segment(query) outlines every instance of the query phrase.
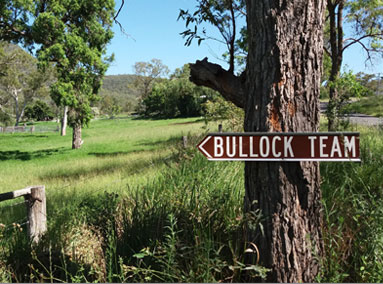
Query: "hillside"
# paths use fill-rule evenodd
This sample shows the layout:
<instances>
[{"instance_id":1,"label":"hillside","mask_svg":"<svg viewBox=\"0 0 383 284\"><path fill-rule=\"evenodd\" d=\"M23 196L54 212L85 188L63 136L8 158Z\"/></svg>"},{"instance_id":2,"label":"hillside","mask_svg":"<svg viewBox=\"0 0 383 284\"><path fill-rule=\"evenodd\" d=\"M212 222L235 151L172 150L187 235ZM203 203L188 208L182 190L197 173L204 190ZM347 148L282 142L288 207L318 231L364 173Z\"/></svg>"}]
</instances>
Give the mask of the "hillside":
<instances>
[{"instance_id":1,"label":"hillside","mask_svg":"<svg viewBox=\"0 0 383 284\"><path fill-rule=\"evenodd\" d=\"M132 108L137 104L137 100L139 96L138 92L136 90L133 85L135 75L122 74L124 75L111 75L105 76L103 81L103 85L99 93L100 97L110 96L116 98L125 112L129 110L126 108Z\"/></svg>"}]
</instances>

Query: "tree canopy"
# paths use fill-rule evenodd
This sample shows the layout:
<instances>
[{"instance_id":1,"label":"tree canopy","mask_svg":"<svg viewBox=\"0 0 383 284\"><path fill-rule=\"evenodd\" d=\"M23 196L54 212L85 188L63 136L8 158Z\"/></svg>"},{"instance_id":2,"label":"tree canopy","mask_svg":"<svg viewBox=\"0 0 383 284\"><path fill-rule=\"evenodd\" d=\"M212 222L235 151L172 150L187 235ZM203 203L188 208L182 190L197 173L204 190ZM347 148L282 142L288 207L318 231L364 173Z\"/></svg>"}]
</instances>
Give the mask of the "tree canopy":
<instances>
[{"instance_id":1,"label":"tree canopy","mask_svg":"<svg viewBox=\"0 0 383 284\"><path fill-rule=\"evenodd\" d=\"M29 21L32 15L33 9L33 0L7 0L0 2L0 40L4 41L13 42L24 42L28 47L32 42Z\"/></svg>"}]
</instances>

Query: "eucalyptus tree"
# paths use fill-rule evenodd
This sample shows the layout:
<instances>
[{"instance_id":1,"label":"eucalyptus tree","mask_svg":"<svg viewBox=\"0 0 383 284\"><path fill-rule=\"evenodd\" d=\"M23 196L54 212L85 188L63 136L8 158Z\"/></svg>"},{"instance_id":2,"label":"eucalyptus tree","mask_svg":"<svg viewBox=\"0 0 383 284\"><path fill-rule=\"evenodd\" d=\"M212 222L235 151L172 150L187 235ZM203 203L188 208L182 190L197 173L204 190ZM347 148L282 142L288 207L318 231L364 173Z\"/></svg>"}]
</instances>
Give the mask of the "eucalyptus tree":
<instances>
[{"instance_id":1,"label":"eucalyptus tree","mask_svg":"<svg viewBox=\"0 0 383 284\"><path fill-rule=\"evenodd\" d=\"M137 111L141 113L146 112L144 101L149 95L155 82L163 76L166 76L169 72L169 68L164 64L163 64L161 60L153 58L148 62L136 62L133 67L135 78L132 85L140 93L139 103L137 107Z\"/></svg>"},{"instance_id":2,"label":"eucalyptus tree","mask_svg":"<svg viewBox=\"0 0 383 284\"><path fill-rule=\"evenodd\" d=\"M148 62L136 62L133 67L134 74L136 75L133 84L140 93L142 99L145 99L148 95L156 79L158 79L162 76L166 76L169 72L169 68L160 61L162 60L153 58Z\"/></svg>"},{"instance_id":3,"label":"eucalyptus tree","mask_svg":"<svg viewBox=\"0 0 383 284\"><path fill-rule=\"evenodd\" d=\"M36 5L35 19L32 26L32 34L34 41L40 45L37 55L42 69L53 61L57 74L57 81L51 87L51 97L58 106L68 106L68 123L73 129L72 149L79 149L83 142L81 138L81 130L83 126L88 124L92 118L91 103L98 99L97 93L102 83L102 79L107 69L110 58L105 57L107 44L111 41L113 34L111 28L114 17L114 0L53 0L51 1L39 1Z\"/></svg>"},{"instance_id":4,"label":"eucalyptus tree","mask_svg":"<svg viewBox=\"0 0 383 284\"><path fill-rule=\"evenodd\" d=\"M43 72L37 68L37 60L32 56L18 46L11 44L5 44L3 54L0 61L6 62L0 78L0 89L2 90L1 101L8 102L8 105L14 110L10 114L15 116L15 125L17 126L24 114L27 104L38 97L45 96L48 92L48 87L50 79L51 79L50 72ZM0 104L0 108L4 112L6 112L5 108Z\"/></svg>"},{"instance_id":5,"label":"eucalyptus tree","mask_svg":"<svg viewBox=\"0 0 383 284\"><path fill-rule=\"evenodd\" d=\"M210 63L206 59L191 65L191 80L197 84L207 86L218 91L228 100L245 110L244 128L246 132L317 132L319 128L319 92L320 88L323 51L323 33L325 9L325 0L292 0L288 1L268 0L246 0L248 54L246 70L239 76L234 75L231 69L225 70L219 65ZM261 264L272 269L267 280L274 282L312 282L319 271L320 259L323 254L321 203L319 164L315 162L245 162L245 211L251 215L260 211L262 215L261 227L248 226L247 242L255 244L258 249Z\"/></svg>"},{"instance_id":6,"label":"eucalyptus tree","mask_svg":"<svg viewBox=\"0 0 383 284\"><path fill-rule=\"evenodd\" d=\"M330 101L329 100L328 117L329 122L328 127L329 131L333 131L337 129L338 113L341 99L338 92L337 87L344 55L344 51L354 45L359 45L364 51L366 55L366 59L372 62L376 55L383 55L383 2L379 0L327 0L327 20L328 24L326 28L324 50L331 60L328 82ZM344 27L345 23L349 24L351 28L352 34L345 36Z\"/></svg>"}]
</instances>

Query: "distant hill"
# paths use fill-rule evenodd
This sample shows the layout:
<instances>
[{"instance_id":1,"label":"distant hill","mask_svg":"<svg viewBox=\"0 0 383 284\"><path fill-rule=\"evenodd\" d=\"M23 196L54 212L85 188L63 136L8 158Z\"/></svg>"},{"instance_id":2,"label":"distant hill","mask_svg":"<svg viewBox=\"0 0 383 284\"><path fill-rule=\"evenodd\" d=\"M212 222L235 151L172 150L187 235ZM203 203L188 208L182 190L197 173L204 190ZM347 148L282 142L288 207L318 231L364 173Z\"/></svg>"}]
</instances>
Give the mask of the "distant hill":
<instances>
[{"instance_id":1,"label":"distant hill","mask_svg":"<svg viewBox=\"0 0 383 284\"><path fill-rule=\"evenodd\" d=\"M124 74L122 75L109 75L105 76L103 81L103 85L100 91L100 95L108 94L112 95L113 94L125 95L132 98L137 98L138 94L137 93L132 85L134 80L136 76L134 75Z\"/></svg>"},{"instance_id":2,"label":"distant hill","mask_svg":"<svg viewBox=\"0 0 383 284\"><path fill-rule=\"evenodd\" d=\"M125 74L121 75L111 75L105 76L103 81L103 85L99 93L100 97L110 96L116 98L120 104L124 111L129 111L125 108L131 108L137 105L139 95L133 85L134 80L136 76L134 75Z\"/></svg>"}]
</instances>

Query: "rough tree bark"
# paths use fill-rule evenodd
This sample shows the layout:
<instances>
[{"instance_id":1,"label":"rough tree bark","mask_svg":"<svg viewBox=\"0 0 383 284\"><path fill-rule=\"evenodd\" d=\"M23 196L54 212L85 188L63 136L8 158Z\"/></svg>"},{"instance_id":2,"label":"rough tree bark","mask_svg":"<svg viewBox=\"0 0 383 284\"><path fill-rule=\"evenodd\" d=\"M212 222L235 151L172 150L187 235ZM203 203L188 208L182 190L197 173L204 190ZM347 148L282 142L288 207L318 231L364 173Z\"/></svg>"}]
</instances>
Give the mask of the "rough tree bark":
<instances>
[{"instance_id":1,"label":"rough tree bark","mask_svg":"<svg viewBox=\"0 0 383 284\"><path fill-rule=\"evenodd\" d=\"M245 109L245 120L244 127L246 132L317 132L319 127L319 95L323 47L323 32L325 0L246 0L249 49L246 73L238 77L207 61L198 61L191 66L191 80L197 84L210 87L220 92L225 98ZM313 282L319 270L319 260L323 252L323 244L321 232L321 198L319 164L315 162L245 162L245 211L261 210L263 217L262 223L264 232L249 230L248 241L256 244L260 252L261 264L272 269L266 281L279 282Z\"/></svg>"},{"instance_id":2,"label":"rough tree bark","mask_svg":"<svg viewBox=\"0 0 383 284\"><path fill-rule=\"evenodd\" d=\"M247 93L245 112L245 131L288 132L317 132L319 125L319 95L323 47L323 32L325 0L299 0L281 1L273 0L255 1L247 0L247 19L249 34L249 48L246 89ZM254 233L252 236L258 245L263 263L273 269L269 280L281 282L313 282L319 268L317 257L322 256L323 248L321 233L321 200L319 166L317 162L269 163L255 163L247 162L245 166L245 184L246 192L245 201L247 210L261 209L264 219L264 235Z\"/></svg>"},{"instance_id":3,"label":"rough tree bark","mask_svg":"<svg viewBox=\"0 0 383 284\"><path fill-rule=\"evenodd\" d=\"M79 149L81 146L83 142L81 138L81 135L82 129L81 125L77 125L73 127L72 147L72 149Z\"/></svg>"}]
</instances>

